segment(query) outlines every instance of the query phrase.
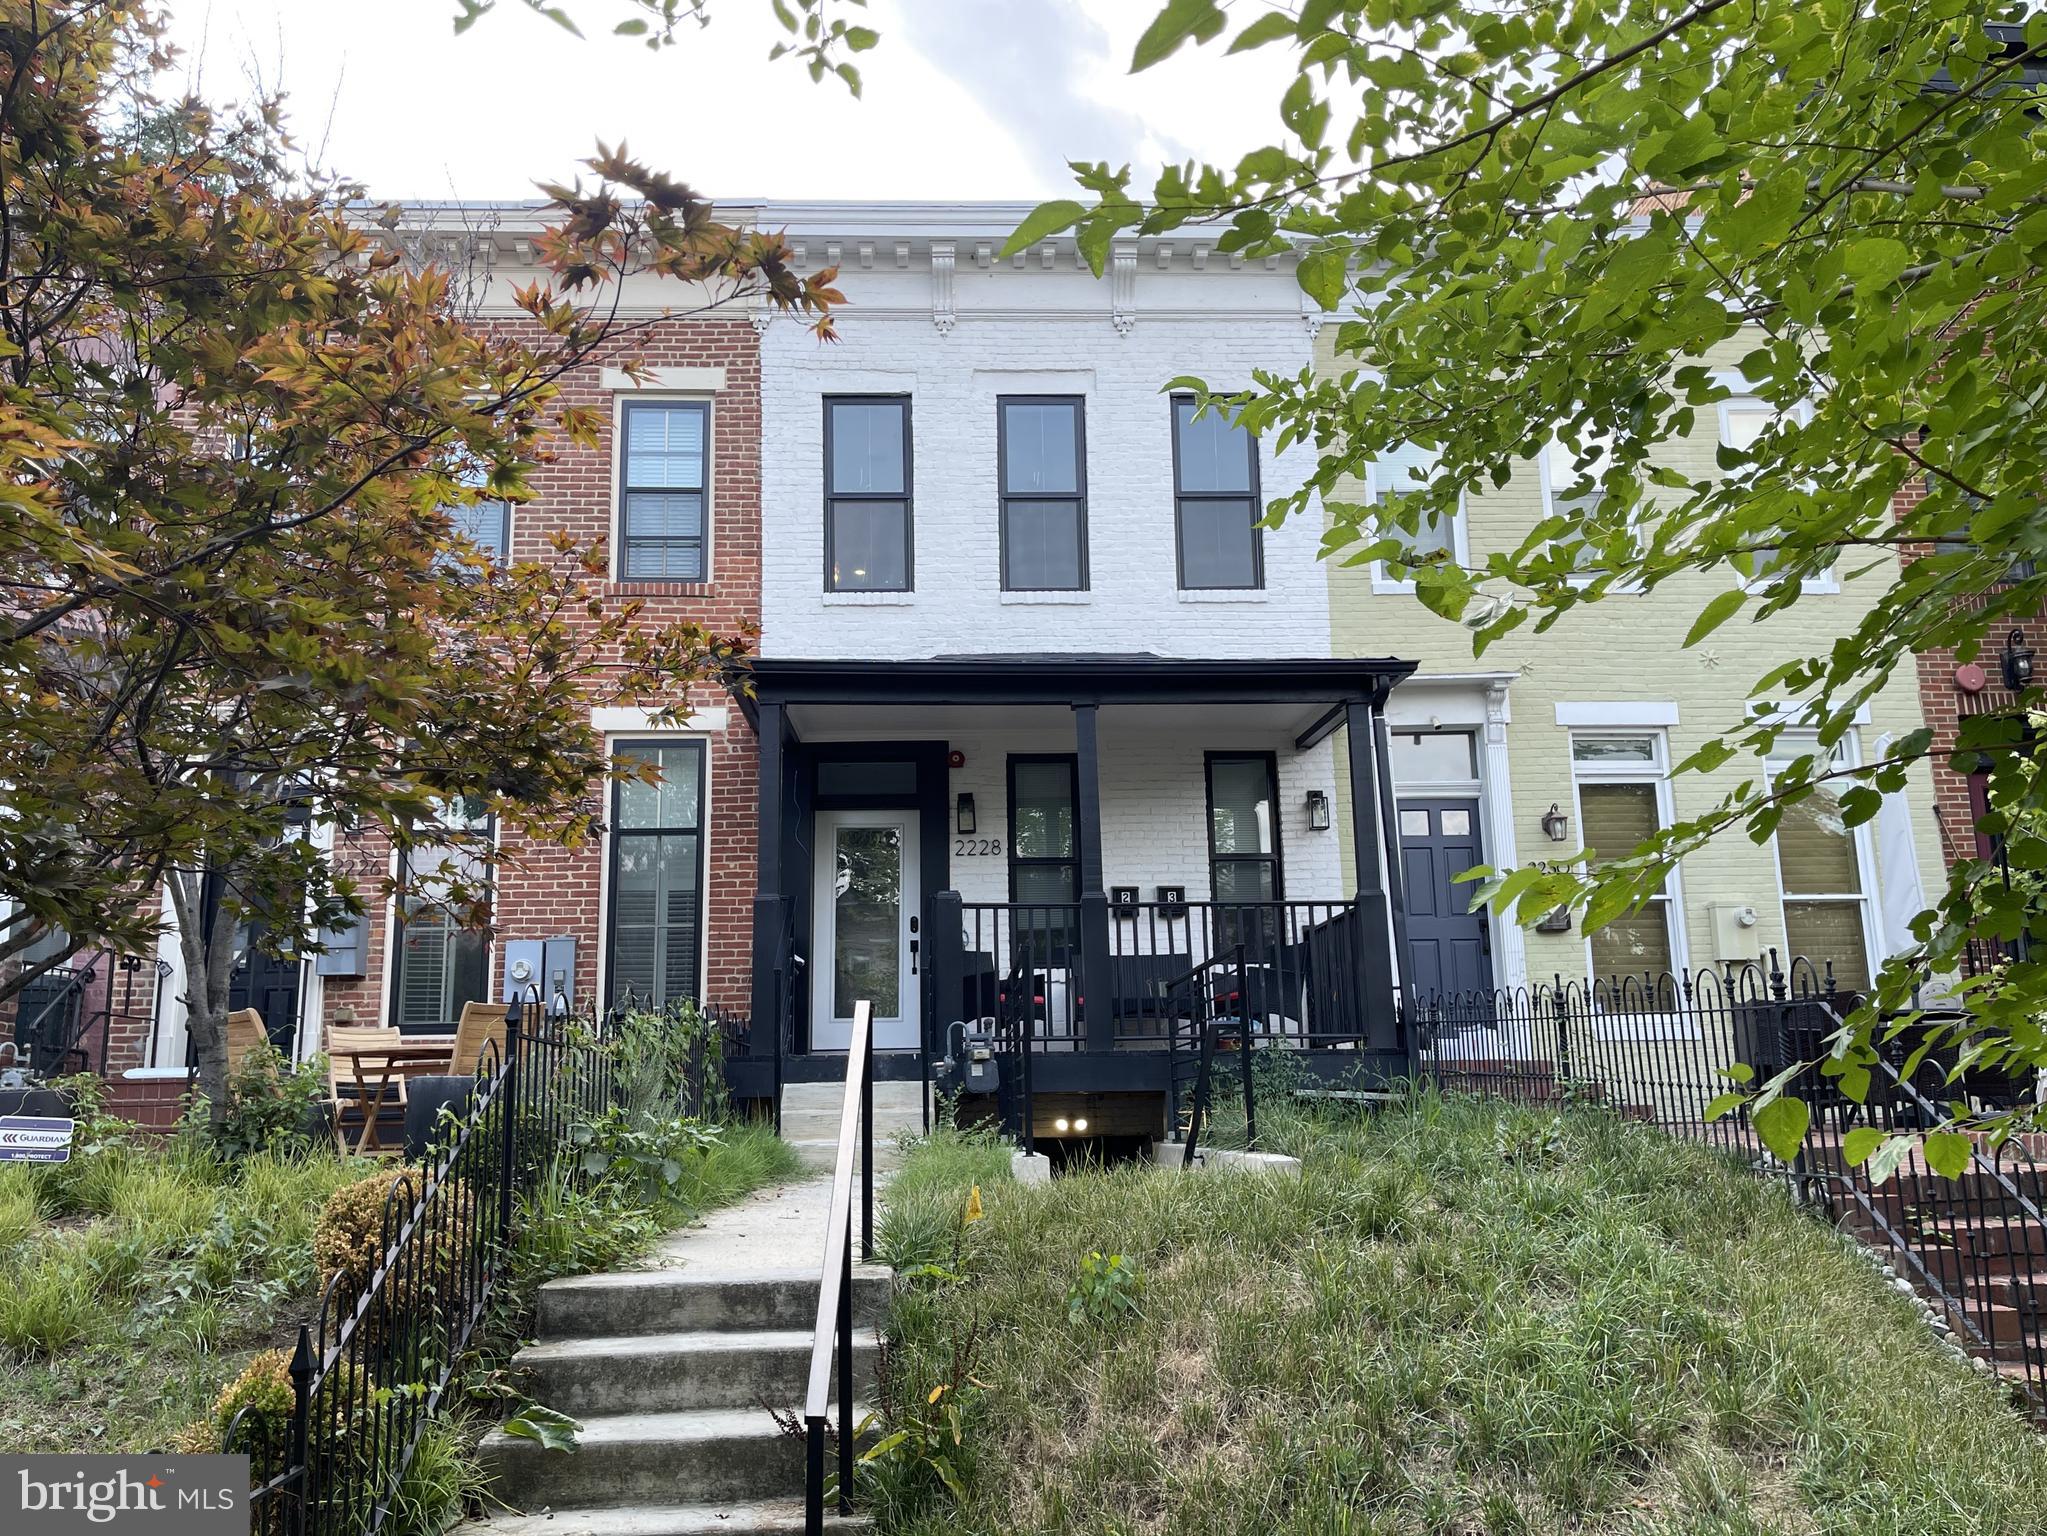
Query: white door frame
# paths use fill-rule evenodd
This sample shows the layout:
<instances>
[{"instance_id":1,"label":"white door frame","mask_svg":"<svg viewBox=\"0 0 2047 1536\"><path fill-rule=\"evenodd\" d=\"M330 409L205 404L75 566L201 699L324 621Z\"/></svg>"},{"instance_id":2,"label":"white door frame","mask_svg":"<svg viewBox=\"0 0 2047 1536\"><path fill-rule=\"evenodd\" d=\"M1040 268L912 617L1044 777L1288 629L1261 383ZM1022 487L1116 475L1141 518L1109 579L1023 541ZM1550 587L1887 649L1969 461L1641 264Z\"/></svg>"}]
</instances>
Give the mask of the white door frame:
<instances>
[{"instance_id":1,"label":"white door frame","mask_svg":"<svg viewBox=\"0 0 2047 1536\"><path fill-rule=\"evenodd\" d=\"M917 942L922 900L918 836L921 811L914 807L882 809L819 810L815 813L811 988L811 1047L813 1051L844 1051L850 1042L851 1019L833 1017L835 958L836 835L844 827L890 827L899 831L902 868L899 909L899 1011L891 1016L875 1014L873 1043L877 1050L915 1050L920 1045L922 954Z\"/></svg>"}]
</instances>

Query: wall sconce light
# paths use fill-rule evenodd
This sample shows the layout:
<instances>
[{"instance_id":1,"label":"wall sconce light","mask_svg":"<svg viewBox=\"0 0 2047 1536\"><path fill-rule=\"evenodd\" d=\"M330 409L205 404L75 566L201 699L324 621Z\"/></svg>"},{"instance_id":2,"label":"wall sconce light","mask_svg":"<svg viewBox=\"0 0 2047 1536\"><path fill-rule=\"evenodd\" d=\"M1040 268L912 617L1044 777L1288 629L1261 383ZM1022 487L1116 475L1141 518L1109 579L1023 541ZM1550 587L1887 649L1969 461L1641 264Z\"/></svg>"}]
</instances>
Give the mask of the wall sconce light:
<instances>
[{"instance_id":1,"label":"wall sconce light","mask_svg":"<svg viewBox=\"0 0 2047 1536\"><path fill-rule=\"evenodd\" d=\"M974 794L962 792L956 796L956 832L961 835L973 835L977 829L977 815Z\"/></svg>"},{"instance_id":2,"label":"wall sconce light","mask_svg":"<svg viewBox=\"0 0 2047 1536\"><path fill-rule=\"evenodd\" d=\"M1570 820L1568 814L1561 811L1559 803L1553 802L1551 808L1541 817L1541 826L1546 835L1551 841L1561 843L1569 838Z\"/></svg>"},{"instance_id":3,"label":"wall sconce light","mask_svg":"<svg viewBox=\"0 0 2047 1536\"><path fill-rule=\"evenodd\" d=\"M1570 931L1572 927L1572 914L1569 906L1559 906L1538 920L1534 925L1536 932L1547 933L1561 933Z\"/></svg>"},{"instance_id":4,"label":"wall sconce light","mask_svg":"<svg viewBox=\"0 0 2047 1536\"><path fill-rule=\"evenodd\" d=\"M1306 803L1309 827L1314 831L1326 831L1330 829L1331 819L1329 799L1327 793L1320 789L1310 789L1306 795Z\"/></svg>"},{"instance_id":5,"label":"wall sconce light","mask_svg":"<svg viewBox=\"0 0 2047 1536\"><path fill-rule=\"evenodd\" d=\"M2035 652L2025 644L2022 632L2015 629L2009 632L2000 660L2003 684L2006 690L2015 693L2024 691L2032 682L2034 675Z\"/></svg>"}]
</instances>

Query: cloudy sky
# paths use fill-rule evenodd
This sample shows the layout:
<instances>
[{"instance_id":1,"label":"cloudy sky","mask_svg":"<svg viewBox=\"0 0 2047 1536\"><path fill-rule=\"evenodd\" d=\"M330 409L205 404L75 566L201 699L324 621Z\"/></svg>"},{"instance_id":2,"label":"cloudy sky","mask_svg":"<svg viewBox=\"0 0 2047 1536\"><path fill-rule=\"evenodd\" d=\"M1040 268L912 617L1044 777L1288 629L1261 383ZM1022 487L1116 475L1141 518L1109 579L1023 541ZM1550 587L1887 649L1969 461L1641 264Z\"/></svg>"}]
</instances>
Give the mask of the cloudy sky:
<instances>
[{"instance_id":1,"label":"cloudy sky","mask_svg":"<svg viewBox=\"0 0 2047 1536\"><path fill-rule=\"evenodd\" d=\"M297 135L328 167L365 182L376 196L402 199L531 197L534 179L570 176L595 139L625 140L638 156L720 197L1034 199L1069 189L1068 158L1134 163L1142 189L1159 162L1189 157L1228 160L1275 137L1280 57L1261 54L1223 62L1216 46L1134 78L1125 73L1133 44L1160 0L871 0L869 15L883 41L860 59L866 94L857 102L835 81L813 86L798 62L765 58L780 34L764 0L713 0L710 28L687 27L678 46L654 54L634 41L598 35L595 25L629 14L613 0L580 0L590 37L582 42L510 0L459 39L452 34L455 0L165 0L187 74L215 101L246 95L251 78L285 87Z\"/></svg>"}]
</instances>

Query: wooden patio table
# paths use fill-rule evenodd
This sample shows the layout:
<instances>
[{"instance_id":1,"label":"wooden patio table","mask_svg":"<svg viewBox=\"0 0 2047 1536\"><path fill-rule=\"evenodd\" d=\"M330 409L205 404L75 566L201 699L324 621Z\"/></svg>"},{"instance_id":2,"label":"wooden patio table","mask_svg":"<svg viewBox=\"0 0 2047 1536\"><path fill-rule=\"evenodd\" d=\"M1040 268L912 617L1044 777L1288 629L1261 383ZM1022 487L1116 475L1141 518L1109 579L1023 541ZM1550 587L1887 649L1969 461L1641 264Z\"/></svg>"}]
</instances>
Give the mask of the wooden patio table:
<instances>
[{"instance_id":1,"label":"wooden patio table","mask_svg":"<svg viewBox=\"0 0 2047 1536\"><path fill-rule=\"evenodd\" d=\"M415 1037L392 1044L382 1043L371 1046L336 1045L329 1053L337 1063L346 1063L359 1103L363 1106L364 1122L353 1149L359 1156L384 1150L377 1128L378 1117L388 1100L392 1083L415 1076L444 1073L449 1069L453 1039L441 1037Z\"/></svg>"}]
</instances>

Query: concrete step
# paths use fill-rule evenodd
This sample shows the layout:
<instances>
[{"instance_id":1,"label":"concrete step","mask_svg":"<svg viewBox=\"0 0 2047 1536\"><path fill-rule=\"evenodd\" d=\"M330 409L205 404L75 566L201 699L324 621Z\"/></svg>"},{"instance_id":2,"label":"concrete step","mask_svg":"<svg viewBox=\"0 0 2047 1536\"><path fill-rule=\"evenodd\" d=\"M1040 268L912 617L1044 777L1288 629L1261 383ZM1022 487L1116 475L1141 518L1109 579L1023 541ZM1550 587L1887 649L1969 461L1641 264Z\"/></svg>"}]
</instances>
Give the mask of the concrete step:
<instances>
[{"instance_id":1,"label":"concrete step","mask_svg":"<svg viewBox=\"0 0 2047 1536\"><path fill-rule=\"evenodd\" d=\"M538 1295L538 1334L543 1341L590 1337L701 1332L812 1329L816 1323L818 1272L745 1274L699 1273L679 1269L635 1271L574 1277L548 1282ZM886 1268L856 1265L854 1281L854 1322L863 1325L878 1321L887 1303L889 1279Z\"/></svg>"},{"instance_id":2,"label":"concrete step","mask_svg":"<svg viewBox=\"0 0 2047 1536\"><path fill-rule=\"evenodd\" d=\"M691 1408L799 1407L807 1383L814 1333L807 1328L753 1332L686 1332L574 1338L527 1347L514 1358L514 1368L524 1373L524 1388L532 1399L571 1416L670 1411ZM856 1390L871 1384L880 1341L872 1327L855 1330Z\"/></svg>"},{"instance_id":3,"label":"concrete step","mask_svg":"<svg viewBox=\"0 0 2047 1536\"><path fill-rule=\"evenodd\" d=\"M643 1505L613 1509L519 1515L505 1514L456 1527L451 1536L712 1536L795 1536L805 1530L802 1500L780 1500L716 1506ZM865 1531L870 1525L864 1516L843 1517L827 1512L825 1530L846 1532Z\"/></svg>"},{"instance_id":4,"label":"concrete step","mask_svg":"<svg viewBox=\"0 0 2047 1536\"><path fill-rule=\"evenodd\" d=\"M493 1430L479 1445L479 1459L497 1497L516 1510L604 1509L669 1502L708 1505L800 1497L805 1480L805 1447L800 1439L784 1434L766 1408L722 1409L583 1417L574 1452L549 1451L535 1441ZM856 1422L868 1411L857 1407Z\"/></svg>"}]
</instances>

